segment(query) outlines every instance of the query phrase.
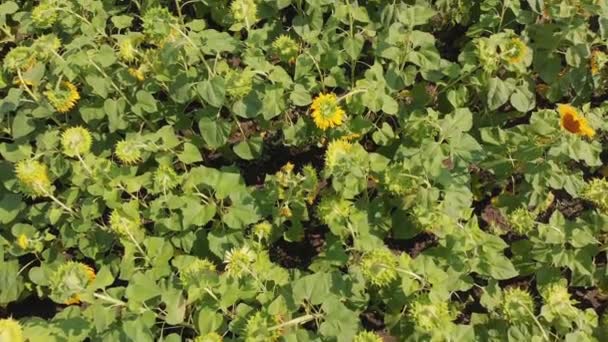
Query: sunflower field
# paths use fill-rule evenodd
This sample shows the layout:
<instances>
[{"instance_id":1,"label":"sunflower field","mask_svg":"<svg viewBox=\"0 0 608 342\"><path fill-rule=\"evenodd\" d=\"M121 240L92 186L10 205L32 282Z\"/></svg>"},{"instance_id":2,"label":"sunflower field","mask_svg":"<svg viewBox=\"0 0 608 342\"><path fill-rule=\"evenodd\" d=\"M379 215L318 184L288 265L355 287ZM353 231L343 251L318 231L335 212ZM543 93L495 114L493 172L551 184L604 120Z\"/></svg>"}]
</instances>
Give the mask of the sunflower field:
<instances>
[{"instance_id":1,"label":"sunflower field","mask_svg":"<svg viewBox=\"0 0 608 342\"><path fill-rule=\"evenodd\" d=\"M219 342L224 341L269 342L495 341L570 342L608 341L608 1L599 0L1 0L0 9L0 342L153 341Z\"/></svg>"}]
</instances>

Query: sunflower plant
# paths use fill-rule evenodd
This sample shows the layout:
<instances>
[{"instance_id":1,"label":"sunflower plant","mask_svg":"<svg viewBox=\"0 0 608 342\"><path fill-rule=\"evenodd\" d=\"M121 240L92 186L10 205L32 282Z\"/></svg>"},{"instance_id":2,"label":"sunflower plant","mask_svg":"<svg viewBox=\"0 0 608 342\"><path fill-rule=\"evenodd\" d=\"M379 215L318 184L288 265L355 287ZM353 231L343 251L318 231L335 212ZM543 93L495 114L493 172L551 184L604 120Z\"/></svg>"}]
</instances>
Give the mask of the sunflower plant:
<instances>
[{"instance_id":1,"label":"sunflower plant","mask_svg":"<svg viewBox=\"0 0 608 342\"><path fill-rule=\"evenodd\" d=\"M0 5L0 341L340 341L604 341L607 334L608 268L605 261L608 236L607 96L608 88L608 6L605 1L575 0L298 1L294 0L111 1L5 0Z\"/></svg>"}]
</instances>

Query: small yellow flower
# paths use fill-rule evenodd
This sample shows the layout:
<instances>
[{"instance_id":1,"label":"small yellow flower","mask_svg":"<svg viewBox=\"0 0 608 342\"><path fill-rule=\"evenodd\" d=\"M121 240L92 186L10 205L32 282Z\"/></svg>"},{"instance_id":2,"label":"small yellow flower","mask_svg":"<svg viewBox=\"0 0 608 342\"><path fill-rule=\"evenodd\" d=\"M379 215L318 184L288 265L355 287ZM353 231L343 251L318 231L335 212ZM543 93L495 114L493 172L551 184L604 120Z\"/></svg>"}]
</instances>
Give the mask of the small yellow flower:
<instances>
[{"instance_id":1,"label":"small yellow flower","mask_svg":"<svg viewBox=\"0 0 608 342\"><path fill-rule=\"evenodd\" d=\"M571 133L581 136L592 138L595 136L595 130L590 126L588 122L573 106L565 104L560 104L558 107L558 111L560 115L560 126L564 129Z\"/></svg>"},{"instance_id":2,"label":"small yellow flower","mask_svg":"<svg viewBox=\"0 0 608 342\"><path fill-rule=\"evenodd\" d=\"M24 250L28 248L29 244L29 238L24 234L20 234L17 239L17 242L16 242L19 247Z\"/></svg>"},{"instance_id":3,"label":"small yellow flower","mask_svg":"<svg viewBox=\"0 0 608 342\"><path fill-rule=\"evenodd\" d=\"M63 81L58 89L49 90L45 92L45 94L48 100L59 113L65 113L71 110L76 104L76 102L81 98L75 85L68 81Z\"/></svg>"},{"instance_id":4,"label":"small yellow flower","mask_svg":"<svg viewBox=\"0 0 608 342\"><path fill-rule=\"evenodd\" d=\"M592 52L590 60L590 66L591 74L595 76L599 74L606 60L606 55L605 53L601 51L596 50Z\"/></svg>"},{"instance_id":5,"label":"small yellow flower","mask_svg":"<svg viewBox=\"0 0 608 342\"><path fill-rule=\"evenodd\" d=\"M4 319L0 319L0 341L5 342L24 342L25 340L23 336L23 332L19 322L11 318Z\"/></svg>"},{"instance_id":6,"label":"small yellow flower","mask_svg":"<svg viewBox=\"0 0 608 342\"><path fill-rule=\"evenodd\" d=\"M92 144L92 139L91 135L87 129L79 126L66 129L63 133L61 137L61 142L63 150L63 153L70 157L81 156L89 152Z\"/></svg>"},{"instance_id":7,"label":"small yellow flower","mask_svg":"<svg viewBox=\"0 0 608 342\"><path fill-rule=\"evenodd\" d=\"M338 104L337 96L332 93L327 94L321 94L315 98L311 106L313 119L317 127L323 130L341 125L343 123L346 113Z\"/></svg>"},{"instance_id":8,"label":"small yellow flower","mask_svg":"<svg viewBox=\"0 0 608 342\"><path fill-rule=\"evenodd\" d=\"M32 195L37 196L46 196L51 193L51 182L48 175L47 166L33 159L19 161L15 167L16 177L27 192Z\"/></svg>"},{"instance_id":9,"label":"small yellow flower","mask_svg":"<svg viewBox=\"0 0 608 342\"><path fill-rule=\"evenodd\" d=\"M291 209L286 205L282 207L279 212L280 216L287 218L291 218L293 215Z\"/></svg>"},{"instance_id":10,"label":"small yellow flower","mask_svg":"<svg viewBox=\"0 0 608 342\"><path fill-rule=\"evenodd\" d=\"M523 61L527 53L528 49L527 45L519 38L516 37L509 40L506 45L505 53L505 57L508 62L512 64L517 64Z\"/></svg>"},{"instance_id":11,"label":"small yellow flower","mask_svg":"<svg viewBox=\"0 0 608 342\"><path fill-rule=\"evenodd\" d=\"M350 141L356 140L360 138L361 136L360 134L356 133L350 133L352 134L348 134L342 137L343 140Z\"/></svg>"},{"instance_id":12,"label":"small yellow flower","mask_svg":"<svg viewBox=\"0 0 608 342\"><path fill-rule=\"evenodd\" d=\"M292 162L287 162L281 169L282 171L286 173L290 173L292 172L294 168L294 164L290 163Z\"/></svg>"},{"instance_id":13,"label":"small yellow flower","mask_svg":"<svg viewBox=\"0 0 608 342\"><path fill-rule=\"evenodd\" d=\"M143 67L143 65L138 68L129 68L128 70L129 74L135 78L139 81L142 82L145 80L145 76L146 68Z\"/></svg>"}]
</instances>

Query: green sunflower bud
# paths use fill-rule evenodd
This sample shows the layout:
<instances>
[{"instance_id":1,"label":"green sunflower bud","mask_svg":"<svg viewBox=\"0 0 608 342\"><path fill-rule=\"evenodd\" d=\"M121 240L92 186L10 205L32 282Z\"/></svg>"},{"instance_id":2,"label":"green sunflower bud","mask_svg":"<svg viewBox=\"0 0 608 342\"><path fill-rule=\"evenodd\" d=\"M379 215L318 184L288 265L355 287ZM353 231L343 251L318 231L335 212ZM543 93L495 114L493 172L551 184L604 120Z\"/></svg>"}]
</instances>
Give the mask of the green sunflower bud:
<instances>
[{"instance_id":1,"label":"green sunflower bud","mask_svg":"<svg viewBox=\"0 0 608 342\"><path fill-rule=\"evenodd\" d=\"M508 215L509 223L514 232L520 235L526 235L533 231L536 223L534 215L527 209L522 207L515 210Z\"/></svg>"},{"instance_id":2,"label":"green sunflower bud","mask_svg":"<svg viewBox=\"0 0 608 342\"><path fill-rule=\"evenodd\" d=\"M277 341L281 335L280 329L270 329L279 323L277 319L263 312L258 312L248 319L244 331L244 337L246 342L272 342Z\"/></svg>"},{"instance_id":3,"label":"green sunflower bud","mask_svg":"<svg viewBox=\"0 0 608 342\"><path fill-rule=\"evenodd\" d=\"M534 308L534 302L532 296L527 291L512 287L503 291L503 299L500 305L499 311L509 323L528 322L533 317L535 309Z\"/></svg>"},{"instance_id":4,"label":"green sunflower bud","mask_svg":"<svg viewBox=\"0 0 608 342\"><path fill-rule=\"evenodd\" d=\"M199 336L195 338L194 342L222 342L223 340L222 336L221 336L215 332L209 332L209 333Z\"/></svg>"},{"instance_id":5,"label":"green sunflower bud","mask_svg":"<svg viewBox=\"0 0 608 342\"><path fill-rule=\"evenodd\" d=\"M18 321L10 318L5 319L0 319L0 341L5 342L24 342L25 340L23 334L22 328Z\"/></svg>"},{"instance_id":6,"label":"green sunflower bud","mask_svg":"<svg viewBox=\"0 0 608 342\"><path fill-rule=\"evenodd\" d=\"M89 152L92 144L92 138L90 132L86 129L82 127L73 127L65 130L61 137L61 143L64 154L70 157L74 157L81 156Z\"/></svg>"},{"instance_id":7,"label":"green sunflower bud","mask_svg":"<svg viewBox=\"0 0 608 342\"><path fill-rule=\"evenodd\" d=\"M600 210L604 213L608 213L608 181L605 179L599 179L597 178L592 180L584 186L582 193L582 198L591 202Z\"/></svg>"},{"instance_id":8,"label":"green sunflower bud","mask_svg":"<svg viewBox=\"0 0 608 342\"><path fill-rule=\"evenodd\" d=\"M426 297L419 298L411 305L409 314L415 325L416 329L426 334L434 334L447 331L447 328L453 325L452 321L457 317L450 309L447 301L432 302Z\"/></svg>"},{"instance_id":9,"label":"green sunflower bud","mask_svg":"<svg viewBox=\"0 0 608 342\"><path fill-rule=\"evenodd\" d=\"M143 32L151 42L161 46L166 41L176 34L176 29L173 27L178 24L177 18L170 13L168 9L161 7L155 7L146 11L145 15L143 17Z\"/></svg>"},{"instance_id":10,"label":"green sunflower bud","mask_svg":"<svg viewBox=\"0 0 608 342\"><path fill-rule=\"evenodd\" d=\"M389 285L392 281L396 279L398 275L397 271L398 261L394 254L389 249L375 249L364 254L360 261L361 272L366 280L376 286L382 287Z\"/></svg>"},{"instance_id":11,"label":"green sunflower bud","mask_svg":"<svg viewBox=\"0 0 608 342\"><path fill-rule=\"evenodd\" d=\"M273 50L280 60L284 62L293 62L298 55L299 49L298 45L294 39L286 35L281 35L273 42L272 46Z\"/></svg>"},{"instance_id":12,"label":"green sunflower bud","mask_svg":"<svg viewBox=\"0 0 608 342\"><path fill-rule=\"evenodd\" d=\"M16 164L15 169L16 178L17 178L25 193L32 196L48 196L52 191L52 186L46 165L32 159L29 159L20 161Z\"/></svg>"},{"instance_id":13,"label":"green sunflower bud","mask_svg":"<svg viewBox=\"0 0 608 342\"><path fill-rule=\"evenodd\" d=\"M376 334L376 333L369 331L362 331L364 332L359 332L354 338L353 342L383 342L383 338Z\"/></svg>"},{"instance_id":14,"label":"green sunflower bud","mask_svg":"<svg viewBox=\"0 0 608 342\"><path fill-rule=\"evenodd\" d=\"M58 17L58 12L57 4L53 1L46 1L42 0L37 6L32 9L31 15L32 21L35 26L39 28L48 28L52 26L57 21Z\"/></svg>"},{"instance_id":15,"label":"green sunflower bud","mask_svg":"<svg viewBox=\"0 0 608 342\"><path fill-rule=\"evenodd\" d=\"M50 289L51 291L50 298L56 302L68 305L80 303L80 295L90 283L94 281L96 276L94 270L90 267L82 263L70 261L62 265L54 272L50 278Z\"/></svg>"}]
</instances>

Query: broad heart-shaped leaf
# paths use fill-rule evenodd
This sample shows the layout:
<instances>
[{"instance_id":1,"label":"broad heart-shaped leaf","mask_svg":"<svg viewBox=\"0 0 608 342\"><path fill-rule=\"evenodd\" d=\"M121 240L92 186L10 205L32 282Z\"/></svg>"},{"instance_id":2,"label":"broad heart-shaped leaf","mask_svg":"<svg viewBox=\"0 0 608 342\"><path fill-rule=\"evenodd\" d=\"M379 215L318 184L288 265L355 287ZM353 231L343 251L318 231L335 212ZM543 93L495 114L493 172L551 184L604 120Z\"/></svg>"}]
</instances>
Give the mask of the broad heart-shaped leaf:
<instances>
[{"instance_id":1,"label":"broad heart-shaped leaf","mask_svg":"<svg viewBox=\"0 0 608 342\"><path fill-rule=\"evenodd\" d=\"M230 199L232 200L232 205L222 217L222 221L229 227L235 229L243 229L248 225L257 222L260 218L259 208L257 206L254 199L250 194L236 192L230 195Z\"/></svg>"},{"instance_id":2,"label":"broad heart-shaped leaf","mask_svg":"<svg viewBox=\"0 0 608 342\"><path fill-rule=\"evenodd\" d=\"M502 280L512 278L519 274L515 268L510 260L503 255L498 253L485 253L484 255L479 257L479 262L477 266L477 272L483 275L486 275L498 280Z\"/></svg>"},{"instance_id":3,"label":"broad heart-shaped leaf","mask_svg":"<svg viewBox=\"0 0 608 342\"><path fill-rule=\"evenodd\" d=\"M143 302L149 299L153 298L162 294L162 290L157 284L157 280L151 277L147 274L140 273L138 272L133 275L130 280L125 295L130 301Z\"/></svg>"},{"instance_id":4,"label":"broad heart-shaped leaf","mask_svg":"<svg viewBox=\"0 0 608 342\"><path fill-rule=\"evenodd\" d=\"M535 94L526 86L518 86L514 91L510 98L510 102L513 106L516 109L520 112L525 113L531 110L535 107L536 103Z\"/></svg>"},{"instance_id":5,"label":"broad heart-shaped leaf","mask_svg":"<svg viewBox=\"0 0 608 342\"><path fill-rule=\"evenodd\" d=\"M212 203L205 205L200 204L198 198L194 197L189 197L186 206L181 208L183 217L183 226L186 228L192 226L203 226L209 222L216 214L216 206Z\"/></svg>"},{"instance_id":6,"label":"broad heart-shaped leaf","mask_svg":"<svg viewBox=\"0 0 608 342\"><path fill-rule=\"evenodd\" d=\"M333 297L330 297L325 299L322 305L322 308L325 313L324 321L319 328L319 330L323 336L335 338L337 342L348 342L352 341L356 333L359 322L359 317L358 313L348 308L337 298Z\"/></svg>"},{"instance_id":7,"label":"broad heart-shaped leaf","mask_svg":"<svg viewBox=\"0 0 608 342\"><path fill-rule=\"evenodd\" d=\"M9 223L15 219L19 214L19 212L25 208L25 204L22 200L21 196L17 194L4 194L0 199L0 223L5 224Z\"/></svg>"},{"instance_id":8,"label":"broad heart-shaped leaf","mask_svg":"<svg viewBox=\"0 0 608 342\"><path fill-rule=\"evenodd\" d=\"M433 17L436 13L433 9L427 6L417 5L412 6L410 5L401 5L403 6L398 13L399 13L398 18L400 22L407 26L411 28L415 26L422 25L428 22L429 19Z\"/></svg>"},{"instance_id":9,"label":"broad heart-shaped leaf","mask_svg":"<svg viewBox=\"0 0 608 342\"><path fill-rule=\"evenodd\" d=\"M137 105L144 111L150 113L156 112L157 110L157 102L155 98L150 93L146 91L141 90L136 93L137 103Z\"/></svg>"},{"instance_id":10,"label":"broad heart-shaped leaf","mask_svg":"<svg viewBox=\"0 0 608 342\"><path fill-rule=\"evenodd\" d=\"M181 152L178 156L179 160L186 164L191 164L202 161L203 159L201 154L199 150L194 144L188 142L183 144L183 152Z\"/></svg>"},{"instance_id":11,"label":"broad heart-shaped leaf","mask_svg":"<svg viewBox=\"0 0 608 342\"><path fill-rule=\"evenodd\" d=\"M199 333L202 335L218 330L222 325L224 319L222 315L214 310L208 307L203 307L198 313L197 326Z\"/></svg>"},{"instance_id":12,"label":"broad heart-shaped leaf","mask_svg":"<svg viewBox=\"0 0 608 342\"><path fill-rule=\"evenodd\" d=\"M234 152L241 158L247 160L252 160L258 158L262 153L263 141L261 137L253 137L242 141L237 144L233 147Z\"/></svg>"},{"instance_id":13,"label":"broad heart-shaped leaf","mask_svg":"<svg viewBox=\"0 0 608 342\"><path fill-rule=\"evenodd\" d=\"M495 77L489 79L488 83L487 104L489 109L493 110L497 109L508 101L511 93L509 86L506 82L499 78Z\"/></svg>"},{"instance_id":14,"label":"broad heart-shaped leaf","mask_svg":"<svg viewBox=\"0 0 608 342\"><path fill-rule=\"evenodd\" d=\"M176 325L182 323L184 319L186 308L186 301L182 294L182 291L179 289L171 288L164 291L162 295L162 299L166 306L166 313L165 320L168 324L172 325Z\"/></svg>"},{"instance_id":15,"label":"broad heart-shaped leaf","mask_svg":"<svg viewBox=\"0 0 608 342\"><path fill-rule=\"evenodd\" d=\"M351 59L356 61L360 54L364 44L364 40L361 34L357 34L352 37L348 36L344 39L343 45L346 52Z\"/></svg>"},{"instance_id":16,"label":"broad heart-shaped leaf","mask_svg":"<svg viewBox=\"0 0 608 342\"><path fill-rule=\"evenodd\" d=\"M18 299L25 287L22 276L19 273L20 266L18 260L2 261L3 258L1 254L0 257L0 307L5 307L9 303Z\"/></svg>"},{"instance_id":17,"label":"broad heart-shaped leaf","mask_svg":"<svg viewBox=\"0 0 608 342\"><path fill-rule=\"evenodd\" d=\"M204 117L199 120L199 128L201 132L203 139L210 149L214 150L224 145L227 141L232 129L232 125L228 122L207 117Z\"/></svg>"},{"instance_id":18,"label":"broad heart-shaped leaf","mask_svg":"<svg viewBox=\"0 0 608 342\"><path fill-rule=\"evenodd\" d=\"M200 82L197 86L197 91L200 96L209 104L215 107L219 108L224 104L225 98L225 81L221 76L216 76L210 79Z\"/></svg>"},{"instance_id":19,"label":"broad heart-shaped leaf","mask_svg":"<svg viewBox=\"0 0 608 342\"><path fill-rule=\"evenodd\" d=\"M295 303L301 303L304 299L314 305L322 304L330 294L330 289L332 285L332 274L330 273L320 272L305 276L291 283L293 298Z\"/></svg>"},{"instance_id":20,"label":"broad heart-shaped leaf","mask_svg":"<svg viewBox=\"0 0 608 342\"><path fill-rule=\"evenodd\" d=\"M229 195L234 193L241 192L245 189L245 184L239 172L230 168L223 168L219 170L213 168L209 168L201 166L191 169L184 186L187 189L202 184L209 186L215 191L215 197L219 199L223 199Z\"/></svg>"}]
</instances>

